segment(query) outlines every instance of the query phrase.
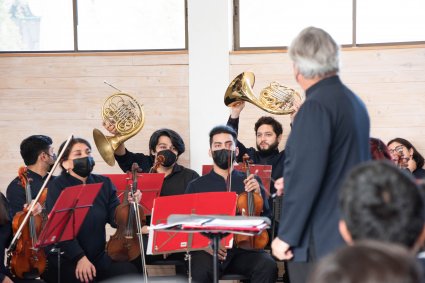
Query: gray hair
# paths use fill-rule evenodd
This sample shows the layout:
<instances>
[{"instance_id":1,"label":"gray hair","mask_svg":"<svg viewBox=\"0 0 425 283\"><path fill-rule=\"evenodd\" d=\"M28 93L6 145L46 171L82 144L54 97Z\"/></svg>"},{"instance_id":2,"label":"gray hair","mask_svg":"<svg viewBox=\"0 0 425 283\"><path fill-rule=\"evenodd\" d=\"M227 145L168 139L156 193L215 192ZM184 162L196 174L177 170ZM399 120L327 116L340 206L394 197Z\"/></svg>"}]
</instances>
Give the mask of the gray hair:
<instances>
[{"instance_id":1,"label":"gray hair","mask_svg":"<svg viewBox=\"0 0 425 283\"><path fill-rule=\"evenodd\" d=\"M338 72L339 70L339 52L340 50L338 45L332 37L325 31L319 28L309 27L301 31L297 37L292 42L289 48L289 55L294 64L295 68L305 77L309 79L316 77L322 78L331 73Z\"/></svg>"}]
</instances>

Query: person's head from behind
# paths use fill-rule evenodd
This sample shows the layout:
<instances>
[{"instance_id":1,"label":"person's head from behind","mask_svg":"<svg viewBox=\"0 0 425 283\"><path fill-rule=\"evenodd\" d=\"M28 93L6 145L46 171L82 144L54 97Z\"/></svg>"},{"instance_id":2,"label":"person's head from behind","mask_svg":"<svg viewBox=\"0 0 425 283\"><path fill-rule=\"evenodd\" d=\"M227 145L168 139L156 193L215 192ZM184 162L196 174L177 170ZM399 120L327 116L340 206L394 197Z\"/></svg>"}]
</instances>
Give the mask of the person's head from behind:
<instances>
[{"instance_id":1,"label":"person's head from behind","mask_svg":"<svg viewBox=\"0 0 425 283\"><path fill-rule=\"evenodd\" d=\"M257 148L260 152L267 153L271 152L277 149L280 142L282 138L283 129L281 124L277 120L272 117L268 116L263 116L255 123L256 143Z\"/></svg>"},{"instance_id":2,"label":"person's head from behind","mask_svg":"<svg viewBox=\"0 0 425 283\"><path fill-rule=\"evenodd\" d=\"M424 158L408 140L401 138L394 138L387 143L387 145L393 161L396 164L401 164L400 159L408 161L409 159L413 159L416 164L416 168L422 168L424 165Z\"/></svg>"},{"instance_id":3,"label":"person's head from behind","mask_svg":"<svg viewBox=\"0 0 425 283\"><path fill-rule=\"evenodd\" d=\"M385 143L381 140L380 139L371 137L369 140L370 149L371 153L371 156L373 160L392 160L392 158Z\"/></svg>"},{"instance_id":4,"label":"person's head from behind","mask_svg":"<svg viewBox=\"0 0 425 283\"><path fill-rule=\"evenodd\" d=\"M209 136L210 149L209 150L209 155L213 160L215 165L224 170L228 169L235 160L238 153L238 149L236 146L237 134L232 128L228 126L221 125L215 127L210 131Z\"/></svg>"},{"instance_id":5,"label":"person's head from behind","mask_svg":"<svg viewBox=\"0 0 425 283\"><path fill-rule=\"evenodd\" d=\"M63 171L62 173L68 173L72 175L77 178L86 178L92 171L95 164L94 160L91 153L91 147L90 143L86 140L82 138L75 138L73 137L65 149L59 161L61 167ZM66 141L61 144L59 149L59 153L61 153L66 143Z\"/></svg>"},{"instance_id":6,"label":"person's head from behind","mask_svg":"<svg viewBox=\"0 0 425 283\"><path fill-rule=\"evenodd\" d=\"M423 273L419 264L413 255L412 255L403 247L399 245L379 242L375 241L364 241L352 246L346 246L340 249L320 260L313 270L309 278L308 283L416 283L423 282Z\"/></svg>"},{"instance_id":7,"label":"person's head from behind","mask_svg":"<svg viewBox=\"0 0 425 283\"><path fill-rule=\"evenodd\" d=\"M24 163L28 166L35 165L38 161L45 165L46 170L56 161L56 157L53 151L52 143L52 139L50 137L43 135L32 135L23 140L20 145L20 153L23 159Z\"/></svg>"},{"instance_id":8,"label":"person's head from behind","mask_svg":"<svg viewBox=\"0 0 425 283\"><path fill-rule=\"evenodd\" d=\"M350 172L341 188L339 199L339 205L341 214L340 227L341 234L347 243L354 243L359 240L370 239L400 244L407 247L415 252L424 242L424 226L425 220L423 195L411 176L400 170L388 161L371 161L359 165Z\"/></svg>"},{"instance_id":9,"label":"person's head from behind","mask_svg":"<svg viewBox=\"0 0 425 283\"><path fill-rule=\"evenodd\" d=\"M289 55L292 61L296 80L299 82L301 74L304 79L310 79L323 78L333 74L337 74L339 71L339 54L340 48L333 38L325 31L319 28L313 27L308 27L301 31L298 35L292 42L289 48Z\"/></svg>"},{"instance_id":10,"label":"person's head from behind","mask_svg":"<svg viewBox=\"0 0 425 283\"><path fill-rule=\"evenodd\" d=\"M165 158L162 164L165 167L170 167L174 165L177 161L178 157L185 151L185 144L183 140L180 135L176 132L170 129L163 128L154 132L151 136L149 142L149 146L150 154L153 156L161 155Z\"/></svg>"}]
</instances>

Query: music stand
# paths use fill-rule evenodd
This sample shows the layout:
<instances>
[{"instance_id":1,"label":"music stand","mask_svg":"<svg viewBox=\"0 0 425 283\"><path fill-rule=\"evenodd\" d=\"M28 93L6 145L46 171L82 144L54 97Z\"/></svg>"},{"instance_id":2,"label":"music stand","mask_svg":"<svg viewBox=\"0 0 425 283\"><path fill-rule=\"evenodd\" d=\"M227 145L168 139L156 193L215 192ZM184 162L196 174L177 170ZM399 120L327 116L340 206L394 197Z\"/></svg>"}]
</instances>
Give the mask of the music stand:
<instances>
[{"instance_id":1,"label":"music stand","mask_svg":"<svg viewBox=\"0 0 425 283\"><path fill-rule=\"evenodd\" d=\"M58 243L75 239L88 212L100 190L103 183L98 183L94 184L80 185L65 188L59 196L48 216L47 222L39 237L35 247L39 248L48 246L49 245L54 245L58 255L58 282L60 282L60 248L57 247Z\"/></svg>"},{"instance_id":2,"label":"music stand","mask_svg":"<svg viewBox=\"0 0 425 283\"><path fill-rule=\"evenodd\" d=\"M164 173L137 173L137 187L142 192L142 196L139 202L143 209L145 215L151 215L153 204L155 198L159 197L164 179L165 175ZM131 172L124 174L103 174L103 176L109 177L117 189L117 195L121 203L122 201L123 195L127 188L132 182Z\"/></svg>"},{"instance_id":3,"label":"music stand","mask_svg":"<svg viewBox=\"0 0 425 283\"><path fill-rule=\"evenodd\" d=\"M266 217L229 216L215 215L170 215L167 219L167 224L158 225L151 228L157 230L182 232L191 233L198 232L205 237L209 238L212 242L213 252L213 282L218 283L219 278L218 263L218 253L220 240L229 233L251 235L253 236L262 232L262 231L270 226L270 220Z\"/></svg>"}]
</instances>

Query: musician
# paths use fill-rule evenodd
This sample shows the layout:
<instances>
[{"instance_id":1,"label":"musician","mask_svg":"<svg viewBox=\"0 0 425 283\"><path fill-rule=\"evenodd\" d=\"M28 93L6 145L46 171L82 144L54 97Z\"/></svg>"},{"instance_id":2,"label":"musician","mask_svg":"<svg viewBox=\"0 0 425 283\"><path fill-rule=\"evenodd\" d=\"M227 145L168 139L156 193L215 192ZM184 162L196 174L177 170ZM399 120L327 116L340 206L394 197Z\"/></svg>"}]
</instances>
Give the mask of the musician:
<instances>
[{"instance_id":1,"label":"musician","mask_svg":"<svg viewBox=\"0 0 425 283\"><path fill-rule=\"evenodd\" d=\"M37 196L50 170L56 159L52 145L52 140L50 137L43 135L32 135L23 140L20 145L20 153L24 162L27 167L27 176L30 181L31 195L33 199ZM18 212L23 210L26 200L25 188L21 184L19 177L16 177L9 185L6 192L7 198L8 199L12 217ZM42 211L42 207L39 203L34 208L33 214L37 214Z\"/></svg>"},{"instance_id":2,"label":"musician","mask_svg":"<svg viewBox=\"0 0 425 283\"><path fill-rule=\"evenodd\" d=\"M170 129L163 128L154 132L151 136L149 142L149 155L141 153L133 153L128 150L123 142L115 151L115 158L121 169L125 172L129 171L133 163L137 163L144 173L148 173L154 164L157 155L159 154L164 156L166 160L155 170L159 173L165 173L165 178L160 195L163 196L176 195L183 194L187 186L190 181L199 177L198 173L177 163L180 155L184 153L185 149L185 143L178 133ZM104 122L104 126L112 135L117 133L113 124Z\"/></svg>"},{"instance_id":3,"label":"musician","mask_svg":"<svg viewBox=\"0 0 425 283\"><path fill-rule=\"evenodd\" d=\"M394 138L387 143L389 151L392 157L393 162L400 167L408 169L411 174L417 179L425 179L425 169L423 169L424 163L424 158L417 150L408 140L401 138Z\"/></svg>"},{"instance_id":4,"label":"musician","mask_svg":"<svg viewBox=\"0 0 425 283\"><path fill-rule=\"evenodd\" d=\"M270 116L264 116L259 118L255 124L254 128L256 136L256 149L252 147L247 148L237 139L237 146L239 149L239 154L237 158L237 162L242 162L242 158L245 153L247 153L254 164L272 165L272 175L271 173L272 180L270 186L270 192L275 194L274 181L283 176L285 152L284 150L279 151L278 147L283 137L283 129L282 124L272 117ZM245 108L245 101L235 103L231 107L231 114L226 125L233 128L238 134L240 112Z\"/></svg>"},{"instance_id":5,"label":"musician","mask_svg":"<svg viewBox=\"0 0 425 283\"><path fill-rule=\"evenodd\" d=\"M5 259L5 249L9 246L12 239L12 224L11 226L12 219L8 202L5 196L0 192L0 283L42 283L45 281L35 279L31 280L32 279L21 279L14 277L10 272L8 268L4 265Z\"/></svg>"},{"instance_id":6,"label":"musician","mask_svg":"<svg viewBox=\"0 0 425 283\"><path fill-rule=\"evenodd\" d=\"M86 184L103 183L99 193L95 199L93 205L89 210L77 236L74 240L63 242L58 244L62 252L60 268L61 282L85 282L102 280L108 278L131 273L136 273L137 269L133 264L126 262L114 262L105 252L106 235L105 226L108 222L111 226L116 227L114 220L115 209L120 202L116 194L116 189L109 178L92 173L95 163L91 154L91 145L85 140L81 138L72 138L69 143L62 156L60 162L62 169L61 175L54 179L49 186L46 203L47 212L51 211L62 190L68 187L77 185ZM45 280L49 282L56 282L58 265L56 253L49 253L48 257L49 265L48 269L45 275ZM63 149L65 142L60 147L59 152Z\"/></svg>"},{"instance_id":7,"label":"musician","mask_svg":"<svg viewBox=\"0 0 425 283\"><path fill-rule=\"evenodd\" d=\"M264 199L265 195L264 189L261 184L261 180L253 174L248 176L243 172L233 170L229 160L235 160L238 153L236 145L236 132L231 128L227 126L217 126L210 131L210 147L209 154L213 160L213 170L209 173L189 183L185 193L196 193L220 191L226 191L230 183L231 186L230 190L239 193L247 191L254 191L261 194ZM220 268L220 272L241 274L249 277L251 282L275 282L277 275L277 268L276 263L272 257L268 253L263 250L246 250L235 247L229 250L220 249L219 256L221 261ZM212 270L213 269L211 252L200 251L198 252L192 252L192 275L195 282L211 282L213 278ZM268 204L265 200L263 209L267 214Z\"/></svg>"},{"instance_id":8,"label":"musician","mask_svg":"<svg viewBox=\"0 0 425 283\"><path fill-rule=\"evenodd\" d=\"M306 100L301 106L293 122L292 129L285 148L285 169L284 174L285 190L282 205L278 236L272 243L273 254L280 260L293 260L288 263L288 271L291 283L305 282L312 262L344 244L338 230L338 193L341 182L349 170L358 164L370 159L369 140L369 118L364 102L342 83L338 75L339 69L339 47L331 36L321 28L307 27L295 38L289 49L289 55L293 62L295 78L306 94Z\"/></svg>"}]
</instances>

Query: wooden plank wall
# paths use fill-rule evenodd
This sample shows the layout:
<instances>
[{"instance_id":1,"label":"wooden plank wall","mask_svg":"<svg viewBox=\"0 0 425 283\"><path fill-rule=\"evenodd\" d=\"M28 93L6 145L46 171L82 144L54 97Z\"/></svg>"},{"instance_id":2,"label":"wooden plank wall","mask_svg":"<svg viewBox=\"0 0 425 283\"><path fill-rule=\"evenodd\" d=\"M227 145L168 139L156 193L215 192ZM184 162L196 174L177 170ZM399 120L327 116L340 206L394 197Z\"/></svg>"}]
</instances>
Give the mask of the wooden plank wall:
<instances>
[{"instance_id":1,"label":"wooden plank wall","mask_svg":"<svg viewBox=\"0 0 425 283\"><path fill-rule=\"evenodd\" d=\"M133 95L144 104L146 123L141 132L127 142L127 147L136 152L147 152L149 137L154 130L163 127L173 128L181 134L187 144L187 152L181 156L181 164L188 166L190 145L189 136L189 125L190 119L188 111L188 55L184 53L122 53L124 54L36 55L15 56L7 55L0 56L0 138L1 145L0 158L0 190L4 192L9 183L23 163L19 154L19 143L30 134L47 134L53 138L56 149L71 133L88 139L93 145L92 136L93 127L102 129L100 111L104 99L115 91L104 84L104 80ZM372 135L387 141L396 136L407 138L425 155L425 47L414 48L355 50L342 51L342 80L357 93L367 105L372 123ZM242 71L253 71L256 75L255 93L259 93L261 89L274 80L300 90L293 78L291 64L286 53L257 53L230 54L230 67L231 79ZM267 113L249 104L241 115L240 138L247 146L255 146L254 127L255 120ZM106 166L94 147L94 155L97 163L95 172L120 173L120 168ZM284 140L290 131L288 116L280 116L276 118L284 124Z\"/></svg>"},{"instance_id":2,"label":"wooden plank wall","mask_svg":"<svg viewBox=\"0 0 425 283\"><path fill-rule=\"evenodd\" d=\"M95 173L121 173L118 166L110 167L103 162L95 147L92 137L93 128L104 130L101 124L101 108L106 98L117 91L102 83L106 80L124 92L131 94L144 105L145 117L145 125L139 134L126 142L127 147L134 152L148 152L148 141L152 132L161 127L169 127L180 133L187 144L187 151L181 157L182 164L188 165L189 152L188 85L188 54L180 53L144 54L120 54L66 55L4 56L0 57L0 116L1 149L0 154L0 188L4 193L8 184L16 175L19 166L24 165L19 153L20 142L26 137L33 134L46 134L54 139L55 152L70 134L85 138L92 144L96 164Z\"/></svg>"}]
</instances>

